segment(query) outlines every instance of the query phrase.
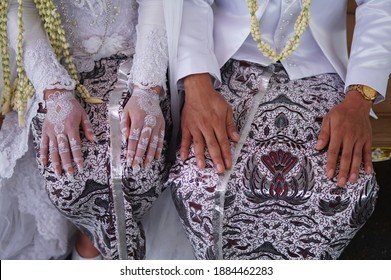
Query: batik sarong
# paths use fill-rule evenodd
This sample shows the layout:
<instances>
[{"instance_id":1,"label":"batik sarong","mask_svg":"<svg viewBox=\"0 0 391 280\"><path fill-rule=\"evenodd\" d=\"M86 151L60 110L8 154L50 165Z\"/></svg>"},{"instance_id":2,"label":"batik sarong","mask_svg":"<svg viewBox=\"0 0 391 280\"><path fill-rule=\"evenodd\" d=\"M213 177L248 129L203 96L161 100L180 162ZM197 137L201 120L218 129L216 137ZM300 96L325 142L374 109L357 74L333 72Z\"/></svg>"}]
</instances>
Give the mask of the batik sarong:
<instances>
[{"instance_id":1,"label":"batik sarong","mask_svg":"<svg viewBox=\"0 0 391 280\"><path fill-rule=\"evenodd\" d=\"M215 259L221 249L223 259L336 259L373 212L378 190L375 175L366 175L361 167L358 182L354 184L349 183L343 188L337 187L336 177L330 181L326 175L327 149L320 151L315 150L316 141L320 130L322 119L331 108L342 101L344 97L344 83L336 73L324 74L292 81L280 63L267 68L254 64L231 60L222 69L222 86L219 92L233 108L235 122L244 143L229 175L223 199L222 218L220 224L216 216L216 210L219 206L216 197L221 178L215 172L210 156L206 153L207 164L205 169L198 169L192 146L189 159L183 162L178 158L170 173L169 180L174 200L185 230L197 258L202 259ZM264 78L265 72L273 68L267 89L253 116L248 115ZM251 124L248 134L243 135L243 127L248 120ZM232 144L232 151L235 152L236 145ZM217 240L220 233L222 239Z\"/></svg>"}]
</instances>

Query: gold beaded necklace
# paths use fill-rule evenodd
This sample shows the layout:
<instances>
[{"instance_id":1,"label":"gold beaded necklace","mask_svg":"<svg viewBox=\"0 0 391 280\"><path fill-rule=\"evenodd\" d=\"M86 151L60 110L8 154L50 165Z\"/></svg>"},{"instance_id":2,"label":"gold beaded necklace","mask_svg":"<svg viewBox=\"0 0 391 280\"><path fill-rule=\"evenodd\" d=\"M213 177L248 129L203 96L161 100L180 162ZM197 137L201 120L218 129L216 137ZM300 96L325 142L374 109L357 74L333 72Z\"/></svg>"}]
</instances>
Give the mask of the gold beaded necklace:
<instances>
[{"instance_id":1,"label":"gold beaded necklace","mask_svg":"<svg viewBox=\"0 0 391 280\"><path fill-rule=\"evenodd\" d=\"M258 0L246 0L248 8L250 13L251 19L251 33L253 38L257 43L258 48L263 54L274 62L285 59L291 55L297 48L299 44L300 38L308 26L310 17L309 7L312 1L313 0L303 0L303 8L296 21L294 27L295 35L287 41L285 46L280 54L275 50L267 43L262 40L261 37L258 18L256 16L256 12L258 9Z\"/></svg>"}]
</instances>

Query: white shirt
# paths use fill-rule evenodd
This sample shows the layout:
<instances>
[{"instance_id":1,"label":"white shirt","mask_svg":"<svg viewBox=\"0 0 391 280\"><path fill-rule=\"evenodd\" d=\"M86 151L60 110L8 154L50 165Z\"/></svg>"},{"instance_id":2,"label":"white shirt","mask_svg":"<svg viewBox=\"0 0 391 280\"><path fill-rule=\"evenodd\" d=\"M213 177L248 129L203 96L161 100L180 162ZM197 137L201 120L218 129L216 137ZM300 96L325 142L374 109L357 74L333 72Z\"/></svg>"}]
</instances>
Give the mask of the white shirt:
<instances>
[{"instance_id":1,"label":"white shirt","mask_svg":"<svg viewBox=\"0 0 391 280\"><path fill-rule=\"evenodd\" d=\"M300 43L299 47L288 59L285 65L291 78L315 74L326 71L317 67L324 67L327 63L321 62L326 58L347 86L353 84L364 84L377 90L380 94L376 101L384 100L391 66L391 0L357 0L356 21L350 55L348 58L346 31L347 0L330 1L322 0L313 0L310 7L311 16L309 26ZM250 30L250 15L245 1L219 0L183 0L183 16L178 45L175 76L177 82L189 75L200 73L210 73L215 79L215 87L221 84L220 69L229 59L233 57L249 38ZM268 22L270 29L261 25L261 36L267 40L267 33L273 34L269 41L274 45L274 31L281 30L276 27L279 23L283 24L286 19L279 16L285 16L284 7L298 4L302 5L303 0L279 0L288 1L280 9L277 18L278 23ZM276 0L258 0L259 8L256 13L262 24L264 20L273 20L267 15L263 16L270 5L276 4ZM311 52L316 50L318 46L322 51L323 55L316 57ZM290 31L286 29L283 35L288 36ZM291 68L289 63L301 66ZM313 44L312 37L317 44Z\"/></svg>"},{"instance_id":2,"label":"white shirt","mask_svg":"<svg viewBox=\"0 0 391 280\"><path fill-rule=\"evenodd\" d=\"M268 43L279 53L283 50L287 41L294 35L293 25L301 11L301 9L299 1L285 0L270 0L263 15L260 20L260 30L262 40ZM329 61L325 56L315 40L308 27L301 38L299 47L286 59L281 61L288 74L291 79L298 79L310 76L326 73L335 73L336 71ZM232 59L242 60L257 63L265 66L269 65L273 62L261 53L250 33L237 52L233 55ZM303 61L302 57L306 57L317 58L311 60L307 59ZM296 63L299 58L301 63Z\"/></svg>"}]
</instances>

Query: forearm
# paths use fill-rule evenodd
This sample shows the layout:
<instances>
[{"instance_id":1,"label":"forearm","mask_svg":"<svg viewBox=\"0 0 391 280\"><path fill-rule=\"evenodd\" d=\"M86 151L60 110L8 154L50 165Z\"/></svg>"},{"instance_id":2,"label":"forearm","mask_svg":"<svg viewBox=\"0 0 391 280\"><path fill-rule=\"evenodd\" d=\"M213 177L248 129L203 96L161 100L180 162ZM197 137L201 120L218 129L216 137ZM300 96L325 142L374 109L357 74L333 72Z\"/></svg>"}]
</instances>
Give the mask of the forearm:
<instances>
[{"instance_id":1,"label":"forearm","mask_svg":"<svg viewBox=\"0 0 391 280\"><path fill-rule=\"evenodd\" d=\"M356 0L358 6L356 10L356 21L351 51L349 61L346 82L346 87L352 84L361 84L370 86L380 93L375 102L383 100L385 96L388 78L391 71L391 43L390 39L391 29L391 2L388 0Z\"/></svg>"},{"instance_id":2,"label":"forearm","mask_svg":"<svg viewBox=\"0 0 391 280\"><path fill-rule=\"evenodd\" d=\"M69 90L74 89L75 83L68 74L64 67L59 63L49 42L45 31L42 25L40 17L33 0L24 0L24 6L23 22L25 30L23 34L23 62L26 74L36 90L38 99L43 98L43 91L47 89L63 88ZM16 51L17 47L17 38L19 33L18 20L18 4L16 0L11 0L8 15L8 30L10 47Z\"/></svg>"},{"instance_id":3,"label":"forearm","mask_svg":"<svg viewBox=\"0 0 391 280\"><path fill-rule=\"evenodd\" d=\"M183 17L178 46L177 67L176 80L179 81L179 88L183 87L183 78L195 73L209 73L214 79L214 86L219 87L221 78L220 75L220 70L214 51L214 43L213 34L214 18L213 11L211 6L214 1L203 1L185 0L183 8Z\"/></svg>"},{"instance_id":4,"label":"forearm","mask_svg":"<svg viewBox=\"0 0 391 280\"><path fill-rule=\"evenodd\" d=\"M167 37L166 33L163 9L163 5L161 0L138 0L139 5L138 14L138 24L136 28L137 33L137 37L135 53L132 70L133 76L133 84L143 89L154 88L158 89L159 93L161 87L165 88L166 80L166 73L168 66L168 56Z\"/></svg>"}]
</instances>

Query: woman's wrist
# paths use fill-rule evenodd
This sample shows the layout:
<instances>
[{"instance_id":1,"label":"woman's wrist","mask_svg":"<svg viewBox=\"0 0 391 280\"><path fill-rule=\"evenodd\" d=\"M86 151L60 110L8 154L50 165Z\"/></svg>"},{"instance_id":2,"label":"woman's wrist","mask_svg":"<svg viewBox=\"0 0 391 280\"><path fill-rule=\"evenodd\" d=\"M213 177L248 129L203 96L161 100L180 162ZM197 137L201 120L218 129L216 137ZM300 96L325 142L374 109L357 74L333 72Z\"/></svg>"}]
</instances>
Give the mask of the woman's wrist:
<instances>
[{"instance_id":1,"label":"woman's wrist","mask_svg":"<svg viewBox=\"0 0 391 280\"><path fill-rule=\"evenodd\" d=\"M57 92L69 91L70 90L62 89L48 89L44 91L44 100L47 100L49 96Z\"/></svg>"}]
</instances>

